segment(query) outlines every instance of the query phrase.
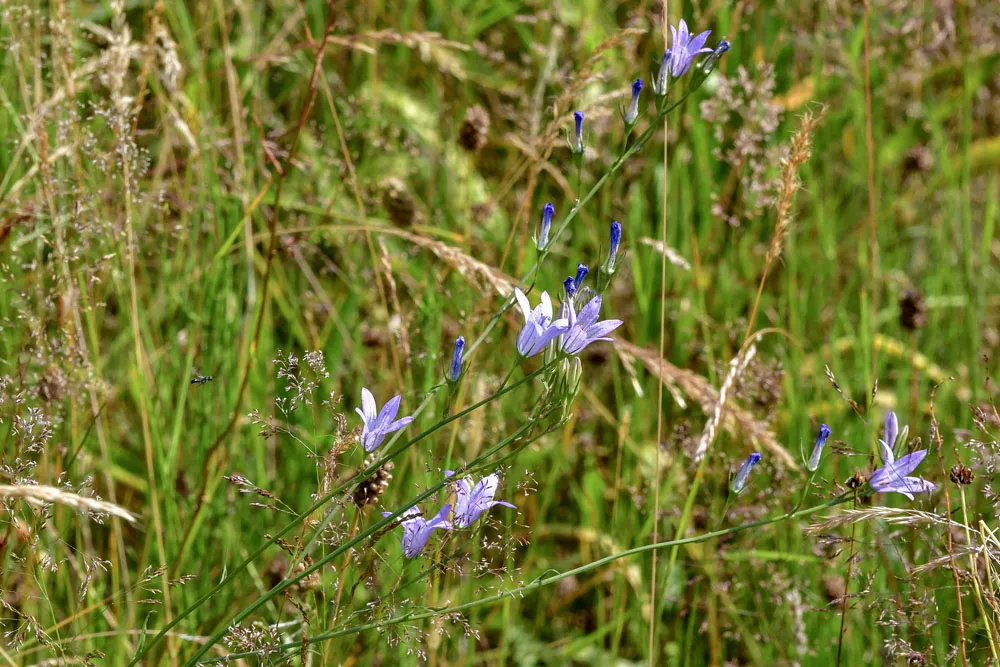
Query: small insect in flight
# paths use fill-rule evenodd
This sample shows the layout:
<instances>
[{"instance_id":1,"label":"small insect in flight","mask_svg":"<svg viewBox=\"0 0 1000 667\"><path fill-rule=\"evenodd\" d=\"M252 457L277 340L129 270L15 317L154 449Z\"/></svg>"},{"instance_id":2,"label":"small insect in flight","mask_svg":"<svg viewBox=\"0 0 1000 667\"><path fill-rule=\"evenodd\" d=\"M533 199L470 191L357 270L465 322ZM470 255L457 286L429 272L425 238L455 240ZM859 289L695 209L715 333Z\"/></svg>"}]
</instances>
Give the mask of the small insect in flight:
<instances>
[{"instance_id":1,"label":"small insect in flight","mask_svg":"<svg viewBox=\"0 0 1000 667\"><path fill-rule=\"evenodd\" d=\"M191 379L190 384L206 384L214 380L214 376L209 376L201 375L197 369L194 369L194 377Z\"/></svg>"}]
</instances>

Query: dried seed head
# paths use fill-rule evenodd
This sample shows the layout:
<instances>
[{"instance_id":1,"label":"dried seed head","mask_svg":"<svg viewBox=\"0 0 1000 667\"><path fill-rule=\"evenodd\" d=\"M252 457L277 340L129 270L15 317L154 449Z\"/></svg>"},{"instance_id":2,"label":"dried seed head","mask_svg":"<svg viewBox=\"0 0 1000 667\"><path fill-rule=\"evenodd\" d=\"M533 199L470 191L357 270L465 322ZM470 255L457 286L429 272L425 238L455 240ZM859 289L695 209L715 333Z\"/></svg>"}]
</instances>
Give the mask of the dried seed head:
<instances>
[{"instance_id":1,"label":"dried seed head","mask_svg":"<svg viewBox=\"0 0 1000 667\"><path fill-rule=\"evenodd\" d=\"M927 319L927 306L923 295L917 288L909 287L904 292L899 301L900 309L900 324L902 328L911 331L915 331L925 326Z\"/></svg>"},{"instance_id":2,"label":"dried seed head","mask_svg":"<svg viewBox=\"0 0 1000 667\"><path fill-rule=\"evenodd\" d=\"M65 397L68 387L68 382L64 374L59 367L53 365L48 367L44 373L38 384L37 389L39 397L47 403L56 403L60 401Z\"/></svg>"},{"instance_id":3,"label":"dried seed head","mask_svg":"<svg viewBox=\"0 0 1000 667\"><path fill-rule=\"evenodd\" d=\"M459 143L466 149L473 152L478 151L484 147L487 141L490 123L490 117L488 111L480 105L475 105L467 110L466 114L459 133Z\"/></svg>"},{"instance_id":4,"label":"dried seed head","mask_svg":"<svg viewBox=\"0 0 1000 667\"><path fill-rule=\"evenodd\" d=\"M392 478L391 472L394 466L394 462L390 461L381 467L369 478L359 483L353 494L353 502L360 508L370 504L375 504L387 488ZM376 458L374 454L366 457L363 467L367 468L373 464Z\"/></svg>"},{"instance_id":5,"label":"dried seed head","mask_svg":"<svg viewBox=\"0 0 1000 667\"><path fill-rule=\"evenodd\" d=\"M857 489L862 487L867 481L866 477L860 472L858 472L847 480L845 484L848 488L853 489Z\"/></svg>"},{"instance_id":6,"label":"dried seed head","mask_svg":"<svg viewBox=\"0 0 1000 667\"><path fill-rule=\"evenodd\" d=\"M972 469L967 466L961 465L957 465L950 469L950 480L957 485L967 485L971 484L975 477Z\"/></svg>"},{"instance_id":7,"label":"dried seed head","mask_svg":"<svg viewBox=\"0 0 1000 667\"><path fill-rule=\"evenodd\" d=\"M395 177L391 177L382 182L382 202L389 218L396 226L407 227L413 225L416 219L416 205L413 197L402 180Z\"/></svg>"}]
</instances>

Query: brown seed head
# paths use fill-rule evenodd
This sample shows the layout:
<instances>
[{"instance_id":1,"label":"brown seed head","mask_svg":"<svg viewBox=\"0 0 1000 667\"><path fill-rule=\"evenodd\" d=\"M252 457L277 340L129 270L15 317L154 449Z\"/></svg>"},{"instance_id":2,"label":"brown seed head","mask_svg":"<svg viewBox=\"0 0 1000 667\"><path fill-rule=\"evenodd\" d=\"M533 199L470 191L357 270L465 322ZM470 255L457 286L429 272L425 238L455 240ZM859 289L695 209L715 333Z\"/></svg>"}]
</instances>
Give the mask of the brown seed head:
<instances>
[{"instance_id":1,"label":"brown seed head","mask_svg":"<svg viewBox=\"0 0 1000 667\"><path fill-rule=\"evenodd\" d=\"M927 306L923 295L917 288L909 287L904 292L899 301L900 309L900 324L902 328L911 331L917 330L925 326L927 319Z\"/></svg>"},{"instance_id":2,"label":"brown seed head","mask_svg":"<svg viewBox=\"0 0 1000 667\"><path fill-rule=\"evenodd\" d=\"M382 202L388 217L396 226L408 227L414 224L416 217L416 205L413 197L402 180L395 177L391 177L382 182Z\"/></svg>"},{"instance_id":3,"label":"brown seed head","mask_svg":"<svg viewBox=\"0 0 1000 667\"><path fill-rule=\"evenodd\" d=\"M957 465L951 468L949 477L951 481L957 485L967 485L971 484L975 477L972 469L967 466L961 465Z\"/></svg>"},{"instance_id":4,"label":"brown seed head","mask_svg":"<svg viewBox=\"0 0 1000 667\"><path fill-rule=\"evenodd\" d=\"M850 478L845 483L848 488L853 489L857 489L862 487L867 481L866 477L860 472L858 472Z\"/></svg>"},{"instance_id":5,"label":"brown seed head","mask_svg":"<svg viewBox=\"0 0 1000 667\"><path fill-rule=\"evenodd\" d=\"M394 462L390 461L381 467L369 478L359 483L353 494L353 501L359 508L376 503L387 488L392 478L391 472L394 466ZM363 467L367 468L375 462L375 454L366 457Z\"/></svg>"},{"instance_id":6,"label":"brown seed head","mask_svg":"<svg viewBox=\"0 0 1000 667\"><path fill-rule=\"evenodd\" d=\"M484 147L487 141L490 123L490 117L488 111L480 105L475 105L467 110L465 117L459 132L459 144L469 151L478 151Z\"/></svg>"}]
</instances>

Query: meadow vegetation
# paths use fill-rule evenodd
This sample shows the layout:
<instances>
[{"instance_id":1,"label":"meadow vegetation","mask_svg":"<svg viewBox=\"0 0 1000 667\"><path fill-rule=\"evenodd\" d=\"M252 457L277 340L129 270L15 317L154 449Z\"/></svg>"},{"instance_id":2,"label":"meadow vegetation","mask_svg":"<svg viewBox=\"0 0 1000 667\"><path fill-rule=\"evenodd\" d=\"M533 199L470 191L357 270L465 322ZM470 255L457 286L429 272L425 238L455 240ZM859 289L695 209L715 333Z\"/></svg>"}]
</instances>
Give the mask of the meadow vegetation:
<instances>
[{"instance_id":1,"label":"meadow vegetation","mask_svg":"<svg viewBox=\"0 0 1000 667\"><path fill-rule=\"evenodd\" d=\"M1000 664L1000 544L993 479L1000 457L997 369L1000 335L1000 16L991 2L647 2L216 0L205 2L0 0L0 509L0 665L181 665L977 665Z\"/></svg>"}]
</instances>

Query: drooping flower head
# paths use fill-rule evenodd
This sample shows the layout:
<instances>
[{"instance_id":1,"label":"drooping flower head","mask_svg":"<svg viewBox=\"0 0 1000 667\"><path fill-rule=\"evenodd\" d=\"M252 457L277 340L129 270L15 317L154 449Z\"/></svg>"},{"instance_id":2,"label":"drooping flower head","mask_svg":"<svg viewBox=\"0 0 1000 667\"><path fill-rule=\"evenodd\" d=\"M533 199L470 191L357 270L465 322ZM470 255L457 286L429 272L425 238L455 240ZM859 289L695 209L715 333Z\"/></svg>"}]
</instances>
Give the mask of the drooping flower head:
<instances>
[{"instance_id":1,"label":"drooping flower head","mask_svg":"<svg viewBox=\"0 0 1000 667\"><path fill-rule=\"evenodd\" d=\"M624 120L627 125L631 126L637 120L639 112L639 100L641 91L643 87L642 79L636 79L632 86L632 93L630 102L624 114Z\"/></svg>"},{"instance_id":2,"label":"drooping flower head","mask_svg":"<svg viewBox=\"0 0 1000 667\"><path fill-rule=\"evenodd\" d=\"M453 382L457 382L461 374L465 343L464 336L459 336L454 343L453 353L449 370L449 379Z\"/></svg>"},{"instance_id":3,"label":"drooping flower head","mask_svg":"<svg viewBox=\"0 0 1000 667\"><path fill-rule=\"evenodd\" d=\"M553 312L551 300L547 292L542 292L539 305L532 309L526 296L521 292L519 288L515 288L515 297L525 319L525 324L517 339L517 348L520 355L526 358L533 356L544 350L545 346L554 338L566 332L568 325L567 319L552 320Z\"/></svg>"},{"instance_id":4,"label":"drooping flower head","mask_svg":"<svg viewBox=\"0 0 1000 667\"><path fill-rule=\"evenodd\" d=\"M552 220L555 212L554 205L550 202L543 207L542 216L537 235L535 240L537 249L543 250L548 244Z\"/></svg>"},{"instance_id":5,"label":"drooping flower head","mask_svg":"<svg viewBox=\"0 0 1000 667\"><path fill-rule=\"evenodd\" d=\"M586 264L580 263L578 265L576 275L574 281L576 290L578 290L589 272L589 268Z\"/></svg>"},{"instance_id":6,"label":"drooping flower head","mask_svg":"<svg viewBox=\"0 0 1000 667\"><path fill-rule=\"evenodd\" d=\"M740 494L745 488L750 473L753 468L761 459L760 453L754 452L746 459L740 467L732 483L731 489L734 494Z\"/></svg>"},{"instance_id":7,"label":"drooping flower head","mask_svg":"<svg viewBox=\"0 0 1000 667\"><path fill-rule=\"evenodd\" d=\"M572 148L574 153L578 154L582 154L585 149L583 137L583 128L584 114L581 110L574 112L575 129Z\"/></svg>"},{"instance_id":8,"label":"drooping flower head","mask_svg":"<svg viewBox=\"0 0 1000 667\"><path fill-rule=\"evenodd\" d=\"M474 485L466 478L460 479L454 483L456 498L454 521L455 527L462 528L470 526L479 518L481 514L498 505L517 509L514 505L504 501L494 500L499 485L499 476L494 473L483 478ZM453 471L445 471L445 475L449 477L453 475Z\"/></svg>"},{"instance_id":9,"label":"drooping flower head","mask_svg":"<svg viewBox=\"0 0 1000 667\"><path fill-rule=\"evenodd\" d=\"M898 422L894 412L890 412L885 421L885 437L880 443L884 466L874 471L868 482L874 491L881 493L897 492L914 501L913 493L930 492L936 490L936 485L922 478L910 476L927 455L928 450L919 450L896 459L892 448L898 435Z\"/></svg>"},{"instance_id":10,"label":"drooping flower head","mask_svg":"<svg viewBox=\"0 0 1000 667\"><path fill-rule=\"evenodd\" d=\"M395 420L401 401L401 394L391 399L378 411L374 396L367 388L362 388L362 408L356 408L356 412L361 416L363 423L361 442L366 452L371 452L378 448L388 434L397 431L415 420L411 415Z\"/></svg>"},{"instance_id":11,"label":"drooping flower head","mask_svg":"<svg viewBox=\"0 0 1000 667\"><path fill-rule=\"evenodd\" d=\"M403 530L402 545L403 553L406 558L413 558L420 554L426 545L432 532L437 529L451 530L453 526L447 518L452 508L452 504L446 504L441 509L429 522L423 518L419 509L414 507L403 514L403 519L401 523ZM392 512L382 512L383 517L391 516Z\"/></svg>"},{"instance_id":12,"label":"drooping flower head","mask_svg":"<svg viewBox=\"0 0 1000 667\"><path fill-rule=\"evenodd\" d=\"M714 50L703 47L711 31L705 31L695 36L691 34L685 21L681 19L677 27L671 26L672 42L669 52L670 56L669 72L672 77L680 77L686 73L695 57L703 53L710 53Z\"/></svg>"},{"instance_id":13,"label":"drooping flower head","mask_svg":"<svg viewBox=\"0 0 1000 667\"><path fill-rule=\"evenodd\" d=\"M609 275L613 275L621 240L622 228L620 223L615 220L610 224L610 242L608 256L603 268L604 272Z\"/></svg>"},{"instance_id":14,"label":"drooping flower head","mask_svg":"<svg viewBox=\"0 0 1000 667\"><path fill-rule=\"evenodd\" d=\"M825 424L821 424L818 435L815 441L813 449L807 465L807 469L812 472L818 468L824 447L831 434L831 429Z\"/></svg>"},{"instance_id":15,"label":"drooping flower head","mask_svg":"<svg viewBox=\"0 0 1000 667\"><path fill-rule=\"evenodd\" d=\"M568 329L562 340L561 346L565 354L576 355L592 343L598 341L610 341L607 335L620 326L623 322L617 319L598 321L602 300L602 296L596 295L581 310L577 316L571 300L564 302L568 310Z\"/></svg>"}]
</instances>

